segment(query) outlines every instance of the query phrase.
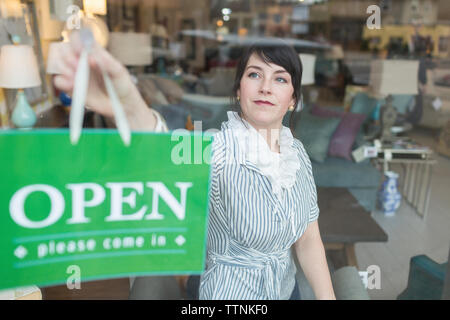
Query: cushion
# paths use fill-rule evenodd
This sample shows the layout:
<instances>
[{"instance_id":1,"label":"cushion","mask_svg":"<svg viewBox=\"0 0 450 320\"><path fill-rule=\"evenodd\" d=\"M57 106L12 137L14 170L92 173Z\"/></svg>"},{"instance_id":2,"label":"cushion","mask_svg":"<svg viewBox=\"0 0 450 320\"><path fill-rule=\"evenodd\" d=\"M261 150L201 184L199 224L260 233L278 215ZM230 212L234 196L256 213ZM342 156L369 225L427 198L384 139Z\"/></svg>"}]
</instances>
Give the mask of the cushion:
<instances>
[{"instance_id":1,"label":"cushion","mask_svg":"<svg viewBox=\"0 0 450 320\"><path fill-rule=\"evenodd\" d=\"M184 90L175 81L161 77L157 76L152 77L158 89L162 91L162 92L170 103L176 103L180 102L184 93Z\"/></svg>"},{"instance_id":2,"label":"cushion","mask_svg":"<svg viewBox=\"0 0 450 320\"><path fill-rule=\"evenodd\" d=\"M402 114L406 114L408 111L408 109L412 102L414 98L414 96L412 95L393 95L393 105L396 110L400 113Z\"/></svg>"},{"instance_id":3,"label":"cushion","mask_svg":"<svg viewBox=\"0 0 450 320\"><path fill-rule=\"evenodd\" d=\"M412 95L404 95L398 94L400 95L392 95L393 100L392 103L393 106L399 114L401 114L406 115L408 112L411 105L413 104L414 100L414 96ZM377 101L376 108L375 108L371 116L372 120L379 120L381 109L384 105L385 105L386 101L385 99L381 99Z\"/></svg>"},{"instance_id":4,"label":"cushion","mask_svg":"<svg viewBox=\"0 0 450 320\"><path fill-rule=\"evenodd\" d=\"M365 119L365 115L361 114L353 113L346 113L343 117L332 137L329 148L329 155L331 156L344 158L352 162L352 149L357 135L360 130L363 123Z\"/></svg>"},{"instance_id":5,"label":"cushion","mask_svg":"<svg viewBox=\"0 0 450 320\"><path fill-rule=\"evenodd\" d=\"M351 107L350 112L362 114L366 116L366 121L370 120L370 118L376 107L378 102L378 100L374 98L370 97L365 93L363 92L358 92L353 99Z\"/></svg>"},{"instance_id":6,"label":"cushion","mask_svg":"<svg viewBox=\"0 0 450 320\"><path fill-rule=\"evenodd\" d=\"M151 106L160 105L168 105L169 103L164 95L156 86L153 80L149 78L138 77L138 81L137 86L142 96L147 104Z\"/></svg>"},{"instance_id":7,"label":"cushion","mask_svg":"<svg viewBox=\"0 0 450 320\"><path fill-rule=\"evenodd\" d=\"M295 135L303 144L310 158L315 161L322 162L326 159L331 138L341 120L340 118L324 118L315 116L304 110L295 128Z\"/></svg>"},{"instance_id":8,"label":"cushion","mask_svg":"<svg viewBox=\"0 0 450 320\"><path fill-rule=\"evenodd\" d=\"M341 121L335 131L331 139L328 151L328 154L331 156L344 158L352 162L352 157L351 152L357 136L365 119L365 115L356 113L344 113L340 107L324 107L316 106L311 110L311 114L327 118L332 117L337 118L341 118Z\"/></svg>"},{"instance_id":9,"label":"cushion","mask_svg":"<svg viewBox=\"0 0 450 320\"><path fill-rule=\"evenodd\" d=\"M368 292L364 286L358 271L355 266L345 266L335 271L332 275L332 282L336 297L339 300L371 300Z\"/></svg>"}]
</instances>

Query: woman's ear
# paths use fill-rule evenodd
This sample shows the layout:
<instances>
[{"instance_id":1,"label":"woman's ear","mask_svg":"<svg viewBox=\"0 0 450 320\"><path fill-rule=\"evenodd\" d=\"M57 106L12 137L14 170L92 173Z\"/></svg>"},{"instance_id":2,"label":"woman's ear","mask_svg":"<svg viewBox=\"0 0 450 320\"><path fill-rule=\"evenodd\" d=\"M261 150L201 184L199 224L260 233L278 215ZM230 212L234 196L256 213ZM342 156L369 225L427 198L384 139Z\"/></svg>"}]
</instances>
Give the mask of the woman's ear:
<instances>
[{"instance_id":1,"label":"woman's ear","mask_svg":"<svg viewBox=\"0 0 450 320\"><path fill-rule=\"evenodd\" d=\"M297 105L297 103L295 97L292 97L291 102L290 100L289 106L294 106L295 109Z\"/></svg>"}]
</instances>

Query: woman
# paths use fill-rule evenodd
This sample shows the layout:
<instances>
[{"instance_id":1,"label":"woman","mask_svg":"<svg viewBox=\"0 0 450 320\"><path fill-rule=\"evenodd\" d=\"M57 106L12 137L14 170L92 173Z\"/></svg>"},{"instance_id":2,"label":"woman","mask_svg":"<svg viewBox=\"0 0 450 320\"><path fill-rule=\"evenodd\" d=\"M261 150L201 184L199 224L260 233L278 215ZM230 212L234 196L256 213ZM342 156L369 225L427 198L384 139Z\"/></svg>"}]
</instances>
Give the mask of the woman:
<instances>
[{"instance_id":1,"label":"woman","mask_svg":"<svg viewBox=\"0 0 450 320\"><path fill-rule=\"evenodd\" d=\"M234 92L240 107L238 111L228 113L229 120L223 123L221 131L214 136L213 150L206 269L201 278L199 299L298 299L298 288L295 279L295 267L291 255L291 247L295 250L300 265L315 294L317 299L335 299L317 220L319 212L316 192L310 161L300 141L293 137L290 130L282 125L282 120L288 111L293 111L299 100L302 68L299 57L291 47L281 44L275 47L253 46L245 50L237 69ZM104 50L97 47L93 52L113 80L128 116L131 127L135 129L155 129L160 120L153 111L146 106L125 69ZM73 90L73 79L80 49L75 38L73 48L66 53L63 67L68 70L62 75L55 78L55 86L69 93ZM105 93L95 72L91 80L95 83L89 88L87 103L90 108L105 115L112 115ZM96 63L93 59L91 66L96 69Z\"/></svg>"}]
</instances>

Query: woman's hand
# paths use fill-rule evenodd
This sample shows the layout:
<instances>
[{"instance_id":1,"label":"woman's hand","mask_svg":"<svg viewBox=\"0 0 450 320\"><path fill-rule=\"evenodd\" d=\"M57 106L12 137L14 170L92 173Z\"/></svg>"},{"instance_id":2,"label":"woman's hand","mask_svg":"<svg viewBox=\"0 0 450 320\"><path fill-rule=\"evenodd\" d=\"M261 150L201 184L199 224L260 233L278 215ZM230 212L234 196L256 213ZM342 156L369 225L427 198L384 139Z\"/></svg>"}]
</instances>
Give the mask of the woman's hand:
<instances>
[{"instance_id":1,"label":"woman's hand","mask_svg":"<svg viewBox=\"0 0 450 320\"><path fill-rule=\"evenodd\" d=\"M113 111L102 77L101 68L108 74L112 81L117 94L121 102L130 125L131 129L153 129L156 123L156 119L144 101L133 82L127 69L108 52L96 43L94 43L89 55L90 76L86 100L86 104L89 109L102 115L108 117L113 117ZM72 32L70 39L70 46L63 47L62 58L58 63L61 74L55 76L54 81L55 87L71 96L74 88L74 81L79 59L83 48L80 38L79 32Z\"/></svg>"}]
</instances>

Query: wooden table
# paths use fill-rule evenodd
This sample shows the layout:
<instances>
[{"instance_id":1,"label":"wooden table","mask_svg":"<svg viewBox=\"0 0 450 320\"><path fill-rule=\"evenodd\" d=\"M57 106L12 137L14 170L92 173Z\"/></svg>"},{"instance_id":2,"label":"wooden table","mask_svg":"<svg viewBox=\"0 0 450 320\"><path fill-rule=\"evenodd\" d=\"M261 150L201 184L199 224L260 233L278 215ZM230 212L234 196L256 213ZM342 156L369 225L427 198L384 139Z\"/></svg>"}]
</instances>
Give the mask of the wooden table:
<instances>
[{"instance_id":1,"label":"wooden table","mask_svg":"<svg viewBox=\"0 0 450 320\"><path fill-rule=\"evenodd\" d=\"M130 291L130 278L119 278L117 279L111 279L82 282L80 283L81 289L68 289L67 285L44 287L40 288L42 293L42 299L45 300L128 300Z\"/></svg>"},{"instance_id":2,"label":"wooden table","mask_svg":"<svg viewBox=\"0 0 450 320\"><path fill-rule=\"evenodd\" d=\"M388 236L372 217L370 213L363 208L346 188L317 188L318 198L318 203L320 211L318 222L322 239L326 250L336 250L341 252L344 256L346 265L358 267L354 247L355 243L360 242L387 242Z\"/></svg>"}]
</instances>

